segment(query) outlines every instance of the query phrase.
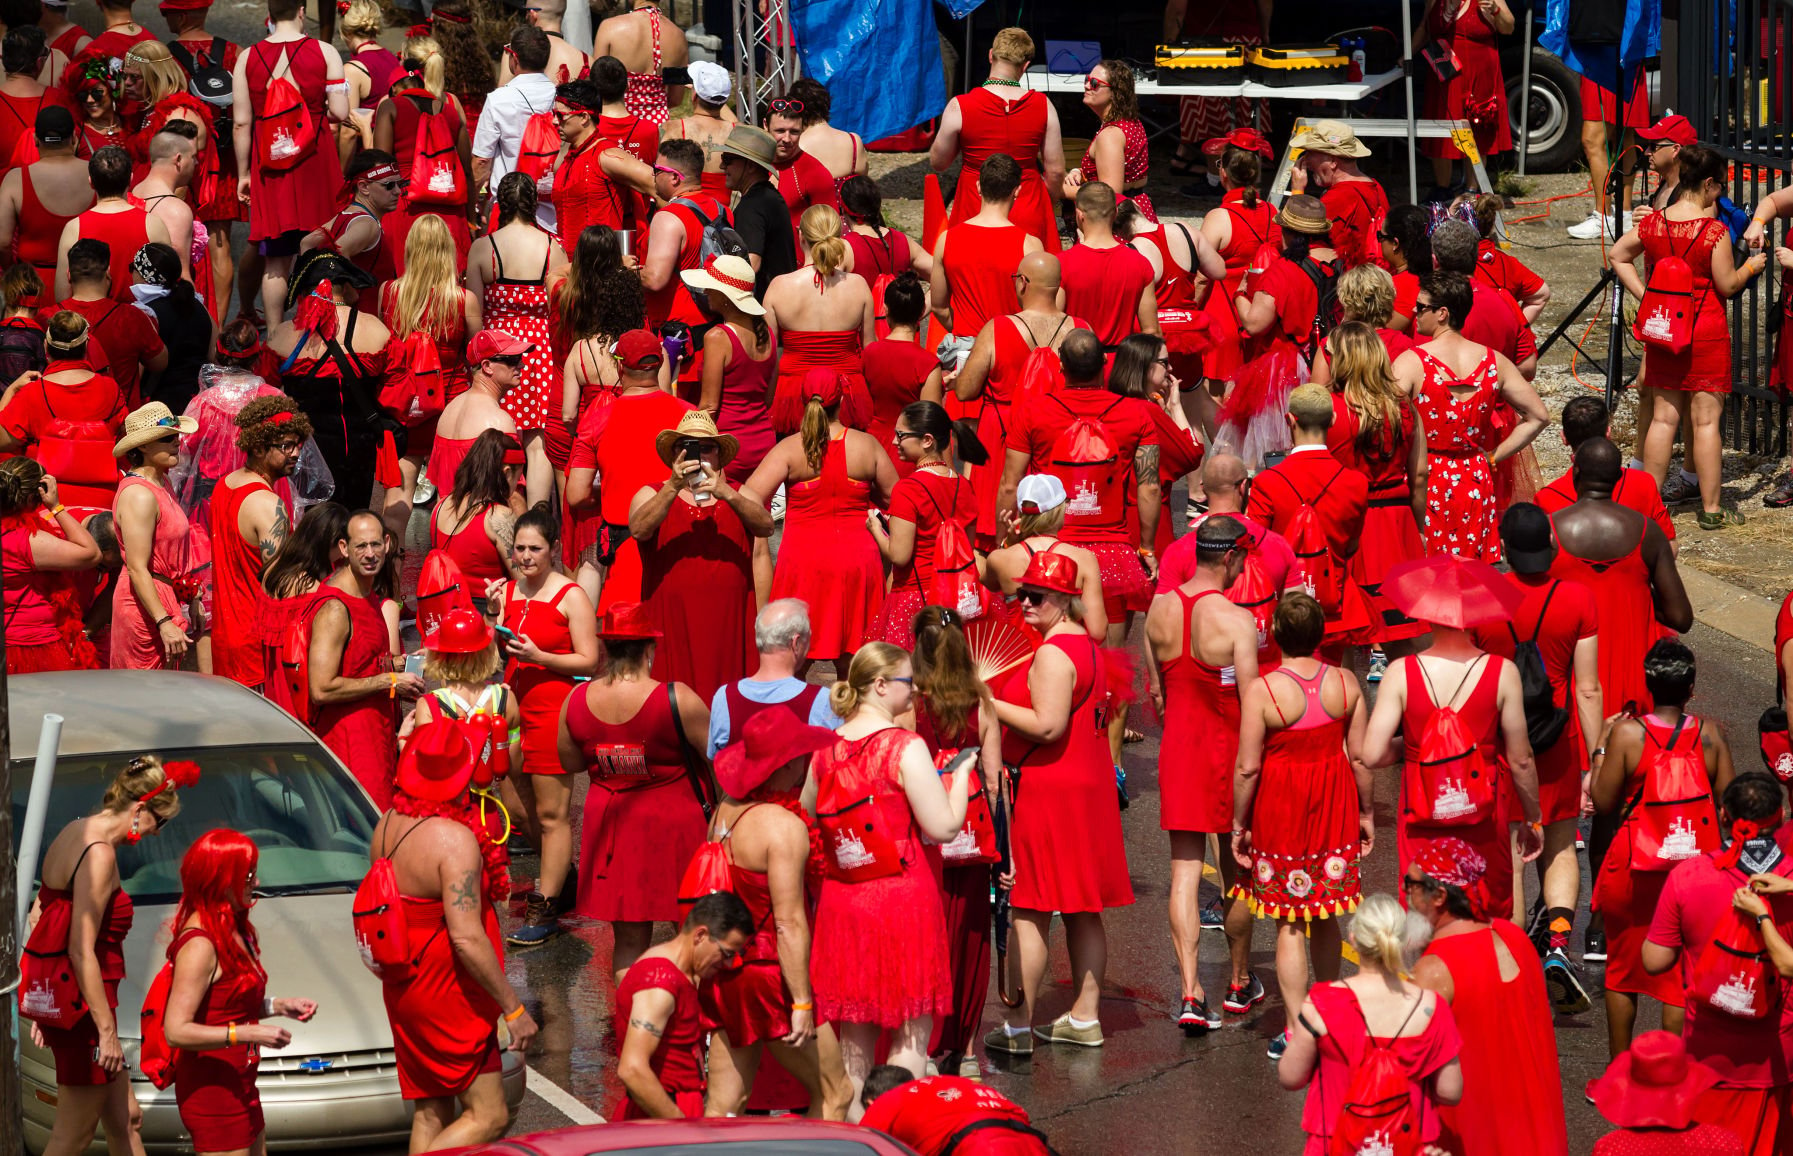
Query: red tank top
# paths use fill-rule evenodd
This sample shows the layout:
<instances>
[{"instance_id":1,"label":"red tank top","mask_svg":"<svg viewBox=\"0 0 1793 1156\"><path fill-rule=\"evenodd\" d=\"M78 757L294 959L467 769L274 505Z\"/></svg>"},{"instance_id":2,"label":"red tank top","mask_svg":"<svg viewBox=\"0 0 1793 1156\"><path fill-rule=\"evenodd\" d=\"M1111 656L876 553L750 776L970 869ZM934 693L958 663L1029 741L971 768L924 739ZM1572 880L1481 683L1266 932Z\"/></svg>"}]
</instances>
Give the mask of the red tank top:
<instances>
[{"instance_id":1,"label":"red tank top","mask_svg":"<svg viewBox=\"0 0 1793 1156\"><path fill-rule=\"evenodd\" d=\"M944 262L950 294L954 337L974 338L990 318L1018 311L1020 305L1013 277L1022 259L1028 232L1019 225L983 226L967 222L947 228Z\"/></svg>"},{"instance_id":2,"label":"red tank top","mask_svg":"<svg viewBox=\"0 0 1793 1156\"><path fill-rule=\"evenodd\" d=\"M1159 664L1167 714L1176 713L1193 734L1236 735L1240 719L1240 699L1233 666L1213 667L1191 654L1193 610L1203 598L1211 595L1225 597L1220 590L1204 590L1192 595L1179 588L1173 591L1183 607L1179 652L1172 658ZM1167 750L1163 754L1168 760L1175 753L1180 761L1188 761L1186 752Z\"/></svg>"},{"instance_id":3,"label":"red tank top","mask_svg":"<svg viewBox=\"0 0 1793 1156\"><path fill-rule=\"evenodd\" d=\"M1160 271L1155 281L1155 294L1159 308L1187 307L1193 303L1194 286L1190 272L1172 254L1164 233L1169 225L1161 225L1153 232L1136 234L1136 239L1145 241L1159 253ZM1183 231L1193 253L1193 238L1182 225L1178 225Z\"/></svg>"},{"instance_id":4,"label":"red tank top","mask_svg":"<svg viewBox=\"0 0 1793 1156\"><path fill-rule=\"evenodd\" d=\"M498 546L487 536L486 523L492 506L485 505L459 519L452 530L443 531L438 518L431 519L431 549L442 549L453 559L469 582L476 596L484 590L486 581L508 577L498 553Z\"/></svg>"},{"instance_id":5,"label":"red tank top","mask_svg":"<svg viewBox=\"0 0 1793 1156\"><path fill-rule=\"evenodd\" d=\"M1268 203L1261 199L1251 209L1243 205L1243 190L1231 190L1224 196L1221 207L1229 214L1231 229L1228 241L1218 252L1228 265L1225 283L1229 298L1236 294L1244 273L1250 266L1259 249L1266 245L1281 248L1280 228L1274 223Z\"/></svg>"},{"instance_id":6,"label":"red tank top","mask_svg":"<svg viewBox=\"0 0 1793 1156\"><path fill-rule=\"evenodd\" d=\"M729 683L723 688L728 709L730 744L737 740L750 720L763 711L782 708L791 712L801 725L808 725L812 708L822 689L821 685L809 684L794 697L779 702L763 703L748 698L739 691L739 683Z\"/></svg>"},{"instance_id":7,"label":"red tank top","mask_svg":"<svg viewBox=\"0 0 1793 1156\"><path fill-rule=\"evenodd\" d=\"M209 1026L257 1024L261 1019L267 984L267 972L256 959L249 969L225 974L207 987L193 1016L194 1023ZM190 1090L209 1083L205 1070L213 1064L224 1064L239 1072L254 1072L260 1061L259 1045L239 1043L225 1048L196 1052L175 1049L176 1087L180 1090ZM173 958L190 938L212 938L201 928L188 928L179 933L169 949L169 959Z\"/></svg>"},{"instance_id":8,"label":"red tank top","mask_svg":"<svg viewBox=\"0 0 1793 1156\"><path fill-rule=\"evenodd\" d=\"M1007 154L1019 164L1024 174L1038 172L1038 156L1045 137L1048 103L1044 93L1026 91L1015 101L1007 101L992 90L980 88L957 97L961 115L961 180L974 179L984 162L997 153Z\"/></svg>"},{"instance_id":9,"label":"red tank top","mask_svg":"<svg viewBox=\"0 0 1793 1156\"><path fill-rule=\"evenodd\" d=\"M506 583L501 623L517 634L526 636L542 651L553 654L571 654L574 648L568 617L560 608L561 602L575 586L570 583L549 599L543 600L516 597L516 581ZM519 669L543 670L538 664L527 664L512 660L506 675L507 680L514 680Z\"/></svg>"},{"instance_id":10,"label":"red tank top","mask_svg":"<svg viewBox=\"0 0 1793 1156\"><path fill-rule=\"evenodd\" d=\"M620 1041L624 1036L636 992L659 989L673 993L675 1000L674 1010L650 1059L650 1068L666 1093L701 1093L705 1090L704 1047L705 1038L697 989L682 970L669 959L646 956L631 966L615 992L615 1036Z\"/></svg>"},{"instance_id":11,"label":"red tank top","mask_svg":"<svg viewBox=\"0 0 1793 1156\"><path fill-rule=\"evenodd\" d=\"M681 320L691 325L702 325L706 320L677 273L682 270L697 269L701 264L700 256L702 241L703 223L698 214L686 205L674 203L661 210L676 215L685 229L684 243L677 260L674 275L661 290L644 290L647 325L656 332L660 324L669 319ZM681 199L691 200L706 219L728 223L727 209L708 193L685 194Z\"/></svg>"},{"instance_id":12,"label":"red tank top","mask_svg":"<svg viewBox=\"0 0 1793 1156\"><path fill-rule=\"evenodd\" d=\"M227 478L220 481L212 497L210 530L213 546L215 613L213 623L214 673L251 687L259 687L265 680L259 625L266 596L260 580L264 560L259 545L245 542L238 526L244 500L257 493L272 491L268 484L258 477L233 488Z\"/></svg>"},{"instance_id":13,"label":"red tank top","mask_svg":"<svg viewBox=\"0 0 1793 1156\"><path fill-rule=\"evenodd\" d=\"M64 227L81 213L64 216L49 210L37 195L32 179L32 165L21 169L22 197L20 217L14 238L13 251L16 259L30 263L42 272L52 273L52 277L46 280L46 294L54 292L50 283L57 263L59 240Z\"/></svg>"},{"instance_id":14,"label":"red tank top","mask_svg":"<svg viewBox=\"0 0 1793 1156\"><path fill-rule=\"evenodd\" d=\"M110 248L110 272L112 280L112 299L124 303L132 303L130 265L138 252L147 242L147 210L134 207L118 213L99 213L91 209L79 215L78 235L82 239L93 239L105 242Z\"/></svg>"},{"instance_id":15,"label":"red tank top","mask_svg":"<svg viewBox=\"0 0 1793 1156\"><path fill-rule=\"evenodd\" d=\"M615 144L594 133L584 144L569 150L554 175L552 196L561 245L569 251L574 249L580 233L587 225L602 224L618 229L635 227L632 198L628 190L620 188L603 173L600 159L605 149Z\"/></svg>"},{"instance_id":16,"label":"red tank top","mask_svg":"<svg viewBox=\"0 0 1793 1156\"><path fill-rule=\"evenodd\" d=\"M396 79L403 71L401 60L390 51L377 43L369 42L356 49L349 62L358 65L368 73L370 80L369 92L359 103L359 109L371 112L376 109L381 99L387 95Z\"/></svg>"},{"instance_id":17,"label":"red tank top","mask_svg":"<svg viewBox=\"0 0 1793 1156\"><path fill-rule=\"evenodd\" d=\"M1060 252L1066 311L1086 319L1104 347L1112 347L1139 330L1139 304L1143 289L1152 281L1149 261L1142 255L1123 244L1101 249L1079 244Z\"/></svg>"},{"instance_id":18,"label":"red tank top","mask_svg":"<svg viewBox=\"0 0 1793 1156\"><path fill-rule=\"evenodd\" d=\"M8 161L13 158L15 149L22 138L34 135L35 121L47 98L51 96L52 90L47 90L35 97L18 97L0 92L0 162ZM60 105L61 99L52 102Z\"/></svg>"}]
</instances>

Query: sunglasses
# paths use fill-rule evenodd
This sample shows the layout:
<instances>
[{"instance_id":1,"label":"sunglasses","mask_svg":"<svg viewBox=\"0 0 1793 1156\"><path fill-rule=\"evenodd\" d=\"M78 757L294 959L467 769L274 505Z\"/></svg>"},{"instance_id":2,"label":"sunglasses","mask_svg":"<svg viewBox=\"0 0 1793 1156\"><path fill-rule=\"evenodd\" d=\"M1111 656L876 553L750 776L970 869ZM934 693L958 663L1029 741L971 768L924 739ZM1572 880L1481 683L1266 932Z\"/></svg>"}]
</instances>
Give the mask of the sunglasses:
<instances>
[{"instance_id":1,"label":"sunglasses","mask_svg":"<svg viewBox=\"0 0 1793 1156\"><path fill-rule=\"evenodd\" d=\"M102 88L95 87L90 87L79 94L78 99L83 102L95 102L107 98L109 94Z\"/></svg>"},{"instance_id":2,"label":"sunglasses","mask_svg":"<svg viewBox=\"0 0 1793 1156\"><path fill-rule=\"evenodd\" d=\"M885 679L888 682L898 682L911 685L915 682L912 676L896 676Z\"/></svg>"},{"instance_id":3,"label":"sunglasses","mask_svg":"<svg viewBox=\"0 0 1793 1156\"><path fill-rule=\"evenodd\" d=\"M409 182L402 180L395 180L380 183L380 187L391 192L399 192L404 190L407 186Z\"/></svg>"},{"instance_id":4,"label":"sunglasses","mask_svg":"<svg viewBox=\"0 0 1793 1156\"><path fill-rule=\"evenodd\" d=\"M656 164L653 168L656 175L666 175L681 181L684 179L684 174L679 170L663 165Z\"/></svg>"},{"instance_id":5,"label":"sunglasses","mask_svg":"<svg viewBox=\"0 0 1793 1156\"><path fill-rule=\"evenodd\" d=\"M1112 88L1111 82L1093 77L1087 77L1084 83L1084 91L1095 91L1104 88Z\"/></svg>"},{"instance_id":6,"label":"sunglasses","mask_svg":"<svg viewBox=\"0 0 1793 1156\"><path fill-rule=\"evenodd\" d=\"M918 438L927 436L921 433L913 431L904 431L898 430L893 433L892 444L900 447L903 441L909 438Z\"/></svg>"},{"instance_id":7,"label":"sunglasses","mask_svg":"<svg viewBox=\"0 0 1793 1156\"><path fill-rule=\"evenodd\" d=\"M802 100L787 98L776 98L769 102L768 107L771 113L782 115L801 115L805 110L805 106Z\"/></svg>"},{"instance_id":8,"label":"sunglasses","mask_svg":"<svg viewBox=\"0 0 1793 1156\"><path fill-rule=\"evenodd\" d=\"M577 117L590 117L591 113L580 110L572 110L564 111L556 109L552 113L553 119L557 124L564 123L568 120Z\"/></svg>"},{"instance_id":9,"label":"sunglasses","mask_svg":"<svg viewBox=\"0 0 1793 1156\"><path fill-rule=\"evenodd\" d=\"M1422 312L1443 308L1443 306L1437 303L1429 303L1416 301L1415 306L1415 314Z\"/></svg>"},{"instance_id":10,"label":"sunglasses","mask_svg":"<svg viewBox=\"0 0 1793 1156\"><path fill-rule=\"evenodd\" d=\"M1168 369L1172 364L1171 359L1167 356L1152 359L1152 364L1164 367Z\"/></svg>"},{"instance_id":11,"label":"sunglasses","mask_svg":"<svg viewBox=\"0 0 1793 1156\"><path fill-rule=\"evenodd\" d=\"M507 355L503 356L495 356L488 359L493 362L515 370L522 366L524 359L523 355Z\"/></svg>"},{"instance_id":12,"label":"sunglasses","mask_svg":"<svg viewBox=\"0 0 1793 1156\"><path fill-rule=\"evenodd\" d=\"M1018 594L1019 600L1029 606L1037 608L1045 603L1047 596L1045 591L1037 589L1023 589Z\"/></svg>"}]
</instances>

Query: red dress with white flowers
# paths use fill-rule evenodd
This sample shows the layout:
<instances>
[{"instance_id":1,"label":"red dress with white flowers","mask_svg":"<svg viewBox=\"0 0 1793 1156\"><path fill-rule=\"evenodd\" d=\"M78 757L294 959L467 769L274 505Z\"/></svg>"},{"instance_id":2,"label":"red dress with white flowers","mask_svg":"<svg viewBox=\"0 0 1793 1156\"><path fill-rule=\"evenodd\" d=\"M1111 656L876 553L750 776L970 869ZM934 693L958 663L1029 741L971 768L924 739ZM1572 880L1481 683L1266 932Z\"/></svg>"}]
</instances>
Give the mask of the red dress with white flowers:
<instances>
[{"instance_id":1,"label":"red dress with white flowers","mask_svg":"<svg viewBox=\"0 0 1793 1156\"><path fill-rule=\"evenodd\" d=\"M1497 359L1493 350L1485 350L1481 361L1470 374L1460 380L1453 370L1423 348L1415 350L1427 372L1416 404L1425 429L1428 458L1426 550L1429 555L1449 554L1496 563L1501 557L1494 475L1484 448L1499 400ZM1475 386L1469 396L1457 397L1451 386Z\"/></svg>"}]
</instances>

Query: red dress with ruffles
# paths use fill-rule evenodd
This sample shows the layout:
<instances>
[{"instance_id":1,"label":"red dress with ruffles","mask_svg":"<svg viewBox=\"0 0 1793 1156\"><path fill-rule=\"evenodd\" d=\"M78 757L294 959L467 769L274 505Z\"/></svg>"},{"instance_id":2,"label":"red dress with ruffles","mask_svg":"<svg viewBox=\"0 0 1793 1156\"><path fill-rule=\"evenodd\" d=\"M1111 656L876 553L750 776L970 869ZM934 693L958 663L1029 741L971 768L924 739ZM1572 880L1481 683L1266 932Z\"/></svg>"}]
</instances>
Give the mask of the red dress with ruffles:
<instances>
[{"instance_id":1,"label":"red dress with ruffles","mask_svg":"<svg viewBox=\"0 0 1793 1156\"><path fill-rule=\"evenodd\" d=\"M1712 285L1712 255L1719 244L1730 245L1730 236L1723 223L1707 216L1688 221L1671 221L1661 212L1649 214L1636 227L1644 251L1647 272L1653 272L1657 262L1670 255L1684 259L1692 274L1695 314L1692 340L1687 352L1677 353L1655 346L1647 347L1639 383L1643 387L1726 394L1732 391L1731 345L1724 301Z\"/></svg>"},{"instance_id":2,"label":"red dress with ruffles","mask_svg":"<svg viewBox=\"0 0 1793 1156\"><path fill-rule=\"evenodd\" d=\"M1287 449L1289 440L1285 415L1287 398L1296 386L1308 378L1308 367L1299 347L1311 334L1319 302L1315 284L1300 267L1266 245L1253 261L1260 271L1242 283L1241 294L1267 293L1276 303L1275 318L1267 329L1254 337L1241 332L1240 363L1232 377L1234 387L1219 409L1216 443L1228 443L1253 469L1260 466L1266 453Z\"/></svg>"},{"instance_id":3,"label":"red dress with ruffles","mask_svg":"<svg viewBox=\"0 0 1793 1156\"><path fill-rule=\"evenodd\" d=\"M1047 94L1026 90L1005 90L1019 93L1014 100L1005 99L1001 92L982 87L956 97L961 116L961 168L948 223L954 226L981 212L982 203L977 181L983 163L999 152L1014 158L1023 173L1010 213L1010 220L1041 240L1047 252L1058 252L1061 244L1052 203L1037 161L1045 137L1048 102Z\"/></svg>"},{"instance_id":4,"label":"red dress with ruffles","mask_svg":"<svg viewBox=\"0 0 1793 1156\"><path fill-rule=\"evenodd\" d=\"M258 1045L241 1043L223 1048L198 1052L174 1050L174 1084L180 1119L194 1149L209 1153L251 1148L265 1127L256 1078L261 1053ZM259 1024L267 986L267 974L257 960L248 971L225 975L208 986L194 1013L193 1023L208 1026ZM168 949L171 961L189 939L211 937L198 927L182 930Z\"/></svg>"},{"instance_id":5,"label":"red dress with ruffles","mask_svg":"<svg viewBox=\"0 0 1793 1156\"><path fill-rule=\"evenodd\" d=\"M1221 381L1230 380L1243 362L1242 344L1244 339L1234 302L1243 280L1262 249L1281 250L1281 232L1268 201L1260 198L1249 208L1244 205L1245 190L1233 189L1224 194L1219 210L1229 214L1231 230L1227 243L1217 251L1228 267L1223 281L1210 292L1205 306L1210 322L1210 335L1214 343L1203 356L1204 373L1210 380Z\"/></svg>"},{"instance_id":6,"label":"red dress with ruffles","mask_svg":"<svg viewBox=\"0 0 1793 1156\"><path fill-rule=\"evenodd\" d=\"M1462 378L1422 346L1415 351L1427 373L1415 403L1424 425L1428 455L1426 555L1449 554L1498 564L1502 556L1494 475L1485 450L1496 406L1500 405L1496 354L1488 348L1474 371ZM1475 391L1464 397L1455 396L1452 386L1471 385Z\"/></svg>"},{"instance_id":7,"label":"red dress with ruffles","mask_svg":"<svg viewBox=\"0 0 1793 1156\"><path fill-rule=\"evenodd\" d=\"M1428 631L1379 593L1388 571L1401 562L1425 557L1427 553L1412 511L1408 467L1410 449L1415 433L1415 408L1403 402L1397 426L1384 425L1374 436L1366 439L1359 416L1341 393L1333 393L1334 419L1327 436L1328 447L1339 462L1369 478L1369 499L1357 553L1351 558L1350 573L1380 616L1373 640L1382 643L1416 637Z\"/></svg>"},{"instance_id":8,"label":"red dress with ruffles","mask_svg":"<svg viewBox=\"0 0 1793 1156\"><path fill-rule=\"evenodd\" d=\"M771 592L772 599L798 597L808 605L812 631L808 657L831 660L858 651L882 609L885 598L883 562L879 550L866 525L872 484L849 477L844 437L828 442L819 475L805 482L787 483L787 509Z\"/></svg>"},{"instance_id":9,"label":"red dress with ruffles","mask_svg":"<svg viewBox=\"0 0 1793 1156\"><path fill-rule=\"evenodd\" d=\"M699 993L686 974L669 959L649 955L634 962L615 991L613 1034L619 1045L626 1035L634 997L639 991L659 989L673 993L675 1008L648 1063L658 1082L686 1118L702 1117L705 1086L705 1035ZM645 1119L645 1115L626 1094L612 1117L617 1120Z\"/></svg>"},{"instance_id":10,"label":"red dress with ruffles","mask_svg":"<svg viewBox=\"0 0 1793 1156\"><path fill-rule=\"evenodd\" d=\"M862 364L862 335L859 330L839 331L808 331L784 329L778 335L780 349L772 415L772 431L780 438L797 432L802 409L797 392L807 372L813 368L836 370L844 377L841 420L854 428L862 426L872 409Z\"/></svg>"},{"instance_id":11,"label":"red dress with ruffles","mask_svg":"<svg viewBox=\"0 0 1793 1156\"><path fill-rule=\"evenodd\" d=\"M259 118L252 125L250 173L249 240L258 242L275 239L295 230L303 232L317 227L333 215L343 178L338 153L323 130L316 145L294 167L273 171L259 164L262 134L269 130ZM249 47L245 78L252 108L265 108L268 85L276 70L291 79L319 128L327 124L326 65L321 42L309 38L279 43L263 41ZM289 63L284 69L279 62L284 55Z\"/></svg>"},{"instance_id":12,"label":"red dress with ruffles","mask_svg":"<svg viewBox=\"0 0 1793 1156\"><path fill-rule=\"evenodd\" d=\"M1179 587L1171 591L1182 606L1180 645L1176 656L1160 665L1165 706L1159 768L1160 826L1164 831L1231 832L1234 807L1233 781L1239 741L1240 698L1233 667L1211 667L1192 654L1192 619L1194 607L1207 595L1225 597L1219 590L1204 590L1192 595Z\"/></svg>"},{"instance_id":13,"label":"red dress with ruffles","mask_svg":"<svg viewBox=\"0 0 1793 1156\"><path fill-rule=\"evenodd\" d=\"M815 918L811 963L818 1021L897 1027L920 1016L945 1016L953 1007L945 924L939 885L911 813L898 767L902 750L918 736L893 726L856 740L841 739L812 756L811 773L824 792L841 766L860 764L860 781L871 782L883 823L904 863L899 873L855 884L825 877Z\"/></svg>"},{"instance_id":14,"label":"red dress with ruffles","mask_svg":"<svg viewBox=\"0 0 1793 1156\"><path fill-rule=\"evenodd\" d=\"M511 659L504 678L516 694L520 718L523 773L558 776L566 773L560 763L558 749L558 723L565 701L576 685L573 677L551 671L541 665ZM510 581L505 586L501 623L519 636L525 636L545 653L568 654L574 649L569 620L559 604L577 586L569 581L553 597L544 600L518 598L516 582Z\"/></svg>"},{"instance_id":15,"label":"red dress with ruffles","mask_svg":"<svg viewBox=\"0 0 1793 1156\"><path fill-rule=\"evenodd\" d=\"M414 965L411 977L401 982L382 982L382 994L393 1034L395 1065L404 1100L457 1097L466 1091L478 1075L502 1070L495 1025L502 1009L460 962L446 928L441 900L402 896L409 948ZM481 897L483 929L502 970L504 959L502 936L489 897Z\"/></svg>"},{"instance_id":16,"label":"red dress with ruffles","mask_svg":"<svg viewBox=\"0 0 1793 1156\"><path fill-rule=\"evenodd\" d=\"M46 1046L52 1051L58 1086L88 1087L108 1085L115 1077L93 1061L99 1040L97 1027L90 1012L84 1012L79 1020L68 1029L38 1024ZM135 919L132 898L120 887L109 896L98 927L93 950L111 1009L117 1010L117 987L126 976L123 946ZM43 886L39 889L40 922L58 905L73 905L72 889Z\"/></svg>"}]
</instances>

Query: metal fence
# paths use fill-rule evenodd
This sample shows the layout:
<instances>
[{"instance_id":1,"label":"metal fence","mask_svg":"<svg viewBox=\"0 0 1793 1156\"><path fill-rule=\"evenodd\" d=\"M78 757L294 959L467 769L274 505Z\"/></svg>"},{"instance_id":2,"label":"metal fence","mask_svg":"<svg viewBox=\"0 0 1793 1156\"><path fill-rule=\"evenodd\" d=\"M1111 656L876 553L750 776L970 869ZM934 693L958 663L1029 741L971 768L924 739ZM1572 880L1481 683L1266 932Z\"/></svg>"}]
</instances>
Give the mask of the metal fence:
<instances>
[{"instance_id":1,"label":"metal fence","mask_svg":"<svg viewBox=\"0 0 1793 1156\"><path fill-rule=\"evenodd\" d=\"M1793 28L1793 0L1703 0L1681 6L1678 35L1680 77L1677 110L1690 119L1702 143L1714 148L1731 163L1731 199L1748 212L1766 195L1793 182ZM1771 262L1768 272L1729 303L1734 389L1726 409L1725 432L1731 448L1757 454L1785 455L1788 451L1788 406L1768 384L1775 341L1768 319L1781 308L1780 270ZM1786 243L1788 222L1777 221L1769 239ZM1778 339L1793 340L1793 328Z\"/></svg>"}]
</instances>

